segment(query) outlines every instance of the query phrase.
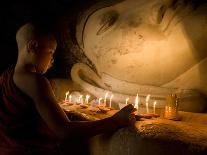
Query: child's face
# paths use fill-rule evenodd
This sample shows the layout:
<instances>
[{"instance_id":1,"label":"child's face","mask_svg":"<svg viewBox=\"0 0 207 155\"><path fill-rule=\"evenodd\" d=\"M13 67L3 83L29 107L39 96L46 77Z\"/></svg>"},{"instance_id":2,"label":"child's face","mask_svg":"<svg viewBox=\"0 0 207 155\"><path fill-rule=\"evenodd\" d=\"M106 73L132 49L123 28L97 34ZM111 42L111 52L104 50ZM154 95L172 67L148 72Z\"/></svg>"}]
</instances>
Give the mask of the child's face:
<instances>
[{"instance_id":1,"label":"child's face","mask_svg":"<svg viewBox=\"0 0 207 155\"><path fill-rule=\"evenodd\" d=\"M38 40L38 46L36 54L35 62L36 72L40 73L44 73L52 66L53 60L53 55L56 49L57 45L56 40L55 41L54 37L48 37L50 38L45 38L40 40L39 42Z\"/></svg>"}]
</instances>

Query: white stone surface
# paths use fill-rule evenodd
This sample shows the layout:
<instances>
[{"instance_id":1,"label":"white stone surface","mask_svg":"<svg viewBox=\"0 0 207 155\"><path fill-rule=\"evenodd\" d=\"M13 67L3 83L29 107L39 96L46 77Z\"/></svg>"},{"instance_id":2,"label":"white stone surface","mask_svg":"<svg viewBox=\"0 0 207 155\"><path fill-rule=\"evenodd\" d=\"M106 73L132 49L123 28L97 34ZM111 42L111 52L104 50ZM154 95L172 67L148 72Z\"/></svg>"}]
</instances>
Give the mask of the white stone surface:
<instances>
[{"instance_id":1,"label":"white stone surface","mask_svg":"<svg viewBox=\"0 0 207 155\"><path fill-rule=\"evenodd\" d=\"M96 4L84 12L82 14L77 25L76 37L79 44L87 57L95 64L98 74L80 64L74 65L71 74L73 81L81 85L86 90L95 96L100 97L108 91L116 94L115 101L120 102L129 97L133 98L138 93L143 95L143 100L149 94L159 98L160 105L163 106L166 95L173 93L177 90L183 89L192 90L193 94L188 99L182 100L181 106L183 111L202 112L207 108L206 102L207 90L207 73L206 69L207 57L207 48L206 44L207 38L207 3L204 3L196 8L194 3L187 3L183 0L177 1L174 4L172 0L165 1L157 0L126 0L107 7L101 8L101 4Z\"/></svg>"}]
</instances>

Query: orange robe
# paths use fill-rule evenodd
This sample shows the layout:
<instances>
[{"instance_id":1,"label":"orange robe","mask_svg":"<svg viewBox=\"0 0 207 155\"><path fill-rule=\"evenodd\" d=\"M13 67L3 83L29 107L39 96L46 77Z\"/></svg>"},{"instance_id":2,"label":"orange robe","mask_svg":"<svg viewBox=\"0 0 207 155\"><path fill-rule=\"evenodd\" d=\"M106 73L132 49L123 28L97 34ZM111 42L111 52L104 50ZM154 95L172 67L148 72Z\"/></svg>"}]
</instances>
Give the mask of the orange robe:
<instances>
[{"instance_id":1,"label":"orange robe","mask_svg":"<svg viewBox=\"0 0 207 155\"><path fill-rule=\"evenodd\" d=\"M0 100L0 154L5 155L39 155L43 154L46 155L59 154L58 144L53 132L49 128L40 116L37 111L33 101L30 97L20 90L14 83L13 78L14 69L15 68L11 67L1 75L0 80L0 89L1 93Z\"/></svg>"}]
</instances>

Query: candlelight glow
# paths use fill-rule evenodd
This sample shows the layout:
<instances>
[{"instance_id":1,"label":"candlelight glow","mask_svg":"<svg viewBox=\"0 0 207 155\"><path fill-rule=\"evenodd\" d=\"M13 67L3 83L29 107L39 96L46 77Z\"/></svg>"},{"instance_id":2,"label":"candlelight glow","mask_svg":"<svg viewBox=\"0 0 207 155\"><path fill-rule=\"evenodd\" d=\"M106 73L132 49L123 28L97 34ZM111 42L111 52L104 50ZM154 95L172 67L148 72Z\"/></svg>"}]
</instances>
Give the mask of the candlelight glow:
<instances>
[{"instance_id":1,"label":"candlelight glow","mask_svg":"<svg viewBox=\"0 0 207 155\"><path fill-rule=\"evenodd\" d=\"M80 95L78 102L81 103L82 97L84 95Z\"/></svg>"},{"instance_id":2,"label":"candlelight glow","mask_svg":"<svg viewBox=\"0 0 207 155\"><path fill-rule=\"evenodd\" d=\"M69 103L71 103L72 97L72 95L69 95Z\"/></svg>"},{"instance_id":3,"label":"candlelight glow","mask_svg":"<svg viewBox=\"0 0 207 155\"><path fill-rule=\"evenodd\" d=\"M137 93L135 101L135 106L133 107L137 108L137 112L138 110L138 104L139 100L138 93Z\"/></svg>"},{"instance_id":4,"label":"candlelight glow","mask_svg":"<svg viewBox=\"0 0 207 155\"><path fill-rule=\"evenodd\" d=\"M154 115L156 113L155 110L156 105L156 101L154 101L154 106L153 104L154 111Z\"/></svg>"},{"instance_id":5,"label":"candlelight glow","mask_svg":"<svg viewBox=\"0 0 207 155\"><path fill-rule=\"evenodd\" d=\"M106 92L104 100L104 106L106 106L106 101L108 94L108 92Z\"/></svg>"},{"instance_id":6,"label":"candlelight glow","mask_svg":"<svg viewBox=\"0 0 207 155\"><path fill-rule=\"evenodd\" d=\"M86 102L88 105L88 101L90 97L90 95L86 95Z\"/></svg>"},{"instance_id":7,"label":"candlelight glow","mask_svg":"<svg viewBox=\"0 0 207 155\"><path fill-rule=\"evenodd\" d=\"M172 111L172 107L169 107L169 112L171 115Z\"/></svg>"},{"instance_id":8,"label":"candlelight glow","mask_svg":"<svg viewBox=\"0 0 207 155\"><path fill-rule=\"evenodd\" d=\"M68 98L69 91L67 91L65 95L65 102L67 102L67 98Z\"/></svg>"},{"instance_id":9,"label":"candlelight glow","mask_svg":"<svg viewBox=\"0 0 207 155\"><path fill-rule=\"evenodd\" d=\"M113 97L113 93L110 98L110 103L109 107L111 108L112 99Z\"/></svg>"},{"instance_id":10,"label":"candlelight glow","mask_svg":"<svg viewBox=\"0 0 207 155\"><path fill-rule=\"evenodd\" d=\"M102 99L103 98L99 98L98 103L99 107Z\"/></svg>"},{"instance_id":11,"label":"candlelight glow","mask_svg":"<svg viewBox=\"0 0 207 155\"><path fill-rule=\"evenodd\" d=\"M146 98L146 112L149 113L148 102L150 96L149 94Z\"/></svg>"},{"instance_id":12,"label":"candlelight glow","mask_svg":"<svg viewBox=\"0 0 207 155\"><path fill-rule=\"evenodd\" d=\"M126 102L126 106L128 103L129 97L128 99L127 97Z\"/></svg>"}]
</instances>

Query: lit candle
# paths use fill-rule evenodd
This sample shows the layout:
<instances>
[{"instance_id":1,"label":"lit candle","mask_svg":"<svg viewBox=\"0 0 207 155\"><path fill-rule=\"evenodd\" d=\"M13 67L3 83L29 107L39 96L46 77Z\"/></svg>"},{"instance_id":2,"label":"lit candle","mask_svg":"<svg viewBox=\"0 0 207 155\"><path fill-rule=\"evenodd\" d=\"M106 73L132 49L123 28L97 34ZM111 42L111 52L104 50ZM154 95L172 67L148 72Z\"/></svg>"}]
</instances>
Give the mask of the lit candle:
<instances>
[{"instance_id":1,"label":"lit candle","mask_svg":"<svg viewBox=\"0 0 207 155\"><path fill-rule=\"evenodd\" d=\"M149 113L148 105L148 101L150 96L149 94L146 98L146 112Z\"/></svg>"},{"instance_id":2,"label":"lit candle","mask_svg":"<svg viewBox=\"0 0 207 155\"><path fill-rule=\"evenodd\" d=\"M104 100L104 106L106 106L106 101L108 94L108 92L106 92Z\"/></svg>"},{"instance_id":3,"label":"lit candle","mask_svg":"<svg viewBox=\"0 0 207 155\"><path fill-rule=\"evenodd\" d=\"M138 104L139 98L138 97L138 93L137 93L135 101L135 106L133 107L137 108L137 113L138 111Z\"/></svg>"},{"instance_id":4,"label":"lit candle","mask_svg":"<svg viewBox=\"0 0 207 155\"><path fill-rule=\"evenodd\" d=\"M153 105L154 111L154 115L155 113L156 101L154 101L154 107Z\"/></svg>"},{"instance_id":5,"label":"lit candle","mask_svg":"<svg viewBox=\"0 0 207 155\"><path fill-rule=\"evenodd\" d=\"M129 98L127 98L126 101L126 105L129 103L127 103L129 99Z\"/></svg>"},{"instance_id":6,"label":"lit candle","mask_svg":"<svg viewBox=\"0 0 207 155\"><path fill-rule=\"evenodd\" d=\"M172 107L169 107L169 112L171 115L172 111Z\"/></svg>"},{"instance_id":7,"label":"lit candle","mask_svg":"<svg viewBox=\"0 0 207 155\"><path fill-rule=\"evenodd\" d=\"M78 102L81 103L82 97L84 95L80 95Z\"/></svg>"},{"instance_id":8,"label":"lit candle","mask_svg":"<svg viewBox=\"0 0 207 155\"><path fill-rule=\"evenodd\" d=\"M90 95L86 95L86 102L88 105L88 101L90 97Z\"/></svg>"},{"instance_id":9,"label":"lit candle","mask_svg":"<svg viewBox=\"0 0 207 155\"><path fill-rule=\"evenodd\" d=\"M69 95L69 103L71 103L72 97L72 95Z\"/></svg>"},{"instance_id":10,"label":"lit candle","mask_svg":"<svg viewBox=\"0 0 207 155\"><path fill-rule=\"evenodd\" d=\"M99 98L98 104L100 107L100 105L102 98Z\"/></svg>"},{"instance_id":11,"label":"lit candle","mask_svg":"<svg viewBox=\"0 0 207 155\"><path fill-rule=\"evenodd\" d=\"M65 102L67 102L67 97L68 99L69 90L67 93L66 91L65 98Z\"/></svg>"},{"instance_id":12,"label":"lit candle","mask_svg":"<svg viewBox=\"0 0 207 155\"><path fill-rule=\"evenodd\" d=\"M110 109L111 107L112 100L113 96L113 93L110 98Z\"/></svg>"}]
</instances>

